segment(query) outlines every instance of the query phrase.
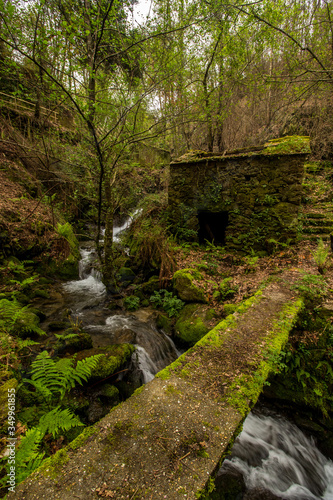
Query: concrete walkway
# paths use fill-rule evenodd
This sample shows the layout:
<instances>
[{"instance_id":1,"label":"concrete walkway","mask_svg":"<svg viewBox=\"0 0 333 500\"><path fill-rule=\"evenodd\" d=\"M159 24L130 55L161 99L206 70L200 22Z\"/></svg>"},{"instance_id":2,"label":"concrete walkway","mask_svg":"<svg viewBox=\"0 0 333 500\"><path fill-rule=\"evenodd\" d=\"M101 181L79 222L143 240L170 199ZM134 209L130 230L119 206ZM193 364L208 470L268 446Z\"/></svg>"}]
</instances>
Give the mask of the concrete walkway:
<instances>
[{"instance_id":1,"label":"concrete walkway","mask_svg":"<svg viewBox=\"0 0 333 500\"><path fill-rule=\"evenodd\" d=\"M212 482L210 477L218 467L229 445L240 430L242 421L259 396L264 382L288 336L303 302L293 297L288 288L280 283L273 283L243 304L236 313L220 323L191 349L125 402L118 406L93 427L87 429L69 446L44 462L41 468L17 488L15 494L10 494L7 498L32 499L131 499L157 500L190 499L199 498L200 492Z\"/></svg>"}]
</instances>

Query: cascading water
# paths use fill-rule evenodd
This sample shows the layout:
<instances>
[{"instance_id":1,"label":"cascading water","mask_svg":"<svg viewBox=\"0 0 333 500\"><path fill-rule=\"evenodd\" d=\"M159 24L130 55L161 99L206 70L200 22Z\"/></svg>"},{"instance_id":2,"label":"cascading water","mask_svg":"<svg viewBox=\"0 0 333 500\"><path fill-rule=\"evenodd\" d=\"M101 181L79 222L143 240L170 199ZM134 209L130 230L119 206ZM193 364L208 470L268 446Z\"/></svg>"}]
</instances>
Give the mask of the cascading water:
<instances>
[{"instance_id":1,"label":"cascading water","mask_svg":"<svg viewBox=\"0 0 333 500\"><path fill-rule=\"evenodd\" d=\"M128 314L114 315L110 316L110 311L104 307L106 296L106 288L101 280L101 274L94 267L94 263L98 260L94 245L88 242L83 244L80 250L81 258L79 265L79 280L69 282L63 285L66 296L66 301L73 316L78 317L87 333L91 335L94 347L120 343L133 343L137 348L132 357L132 367L140 383L146 383L152 379L156 373L176 359L179 355L178 351L170 338L157 330L152 320L141 321L133 315ZM134 217L140 211L137 211L119 227L114 226L114 240L119 242L119 234L128 228Z\"/></svg>"},{"instance_id":2,"label":"cascading water","mask_svg":"<svg viewBox=\"0 0 333 500\"><path fill-rule=\"evenodd\" d=\"M80 316L81 311L87 308L99 305L106 295L106 288L101 280L101 274L95 270L93 266L97 256L94 248L85 246L80 249L81 259L79 263L79 280L71 281L63 285L63 289L67 292L68 305L77 316Z\"/></svg>"},{"instance_id":3,"label":"cascading water","mask_svg":"<svg viewBox=\"0 0 333 500\"><path fill-rule=\"evenodd\" d=\"M259 500L263 499L278 500L333 500L333 462L329 460L316 448L313 438L307 438L296 426L279 416L273 416L255 415L251 413L244 422L243 430L236 440L230 457L225 460L217 476L217 484L221 483L221 488L223 492L223 482L226 476L242 477L247 491L243 494L236 493L234 498Z\"/></svg>"}]
</instances>

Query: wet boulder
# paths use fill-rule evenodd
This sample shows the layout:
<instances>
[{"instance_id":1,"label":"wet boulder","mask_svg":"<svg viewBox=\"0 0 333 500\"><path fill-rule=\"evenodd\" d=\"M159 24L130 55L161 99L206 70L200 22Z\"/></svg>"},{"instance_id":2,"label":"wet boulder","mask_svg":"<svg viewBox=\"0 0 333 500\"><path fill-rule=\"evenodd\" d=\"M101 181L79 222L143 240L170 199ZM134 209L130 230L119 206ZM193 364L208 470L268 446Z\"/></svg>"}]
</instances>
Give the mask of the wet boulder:
<instances>
[{"instance_id":1,"label":"wet boulder","mask_svg":"<svg viewBox=\"0 0 333 500\"><path fill-rule=\"evenodd\" d=\"M93 343L90 334L83 332L76 333L73 329L69 328L61 335L56 335L58 339L56 347L57 347L59 353L63 354L64 353L73 354L77 352L93 348Z\"/></svg>"},{"instance_id":2,"label":"wet boulder","mask_svg":"<svg viewBox=\"0 0 333 500\"><path fill-rule=\"evenodd\" d=\"M198 281L204 278L202 276L198 271L194 269L189 268L187 269L183 269L176 271L173 277L173 287L177 294L180 299L186 302L192 302L207 303L207 299L205 296L204 290L199 287Z\"/></svg>"},{"instance_id":3,"label":"wet boulder","mask_svg":"<svg viewBox=\"0 0 333 500\"><path fill-rule=\"evenodd\" d=\"M229 461L223 463L223 467L219 470L215 479L215 489L212 497L221 500L243 500L246 488L244 478L242 472Z\"/></svg>"},{"instance_id":4,"label":"wet boulder","mask_svg":"<svg viewBox=\"0 0 333 500\"><path fill-rule=\"evenodd\" d=\"M214 309L208 309L205 305L194 303L196 304L188 304L184 306L178 317L175 327L176 335L183 341L191 345L193 345L214 327L217 322L217 316Z\"/></svg>"},{"instance_id":5,"label":"wet boulder","mask_svg":"<svg viewBox=\"0 0 333 500\"><path fill-rule=\"evenodd\" d=\"M76 358L78 360L82 360L97 354L103 354L98 361L97 366L93 370L89 379L90 381L105 380L118 370L124 363L130 359L132 354L135 350L134 346L130 344L112 344L114 345L105 346L97 348L89 349L79 352Z\"/></svg>"}]
</instances>

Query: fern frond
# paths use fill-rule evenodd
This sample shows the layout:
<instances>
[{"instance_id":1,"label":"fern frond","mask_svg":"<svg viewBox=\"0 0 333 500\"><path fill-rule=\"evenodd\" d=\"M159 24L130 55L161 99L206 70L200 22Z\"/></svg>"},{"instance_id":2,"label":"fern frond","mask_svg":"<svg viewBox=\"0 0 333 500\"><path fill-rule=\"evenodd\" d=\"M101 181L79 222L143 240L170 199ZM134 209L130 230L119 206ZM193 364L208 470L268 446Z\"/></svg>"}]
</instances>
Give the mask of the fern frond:
<instances>
[{"instance_id":1,"label":"fern frond","mask_svg":"<svg viewBox=\"0 0 333 500\"><path fill-rule=\"evenodd\" d=\"M17 483L23 481L34 470L39 466L44 457L44 453L39 453L39 447L42 440L45 434L37 427L28 430L25 435L22 439L16 451L16 465L17 463L16 477Z\"/></svg>"},{"instance_id":2,"label":"fern frond","mask_svg":"<svg viewBox=\"0 0 333 500\"><path fill-rule=\"evenodd\" d=\"M92 372L96 367L100 359L104 355L100 354L96 354L98 355L91 356L82 360L78 360L77 365L75 370L75 374L86 381L90 377Z\"/></svg>"},{"instance_id":3,"label":"fern frond","mask_svg":"<svg viewBox=\"0 0 333 500\"><path fill-rule=\"evenodd\" d=\"M49 402L52 398L53 394L50 389L38 381L31 380L27 379L23 379L23 382L31 384L35 388L37 392L39 392L45 401Z\"/></svg>"},{"instance_id":4,"label":"fern frond","mask_svg":"<svg viewBox=\"0 0 333 500\"><path fill-rule=\"evenodd\" d=\"M79 337L77 333L72 333L70 334L65 335L59 334L54 334L56 338L62 341L67 340L68 340Z\"/></svg>"},{"instance_id":5,"label":"fern frond","mask_svg":"<svg viewBox=\"0 0 333 500\"><path fill-rule=\"evenodd\" d=\"M31 379L37 383L36 388L37 390L42 391L41 386L45 387L51 392L54 397L57 393L60 397L60 401L62 400L66 392L74 387L78 383L82 385L82 380L87 381L93 371L96 367L99 360L103 355L101 354L95 355L80 361L78 361L77 366L73 368L74 359L63 358L54 363L47 351L44 351L39 354L31 365L32 371Z\"/></svg>"},{"instance_id":6,"label":"fern frond","mask_svg":"<svg viewBox=\"0 0 333 500\"><path fill-rule=\"evenodd\" d=\"M27 462L32 459L37 457L39 453L38 448L45 434L38 426L28 430L23 438L22 438L18 448L16 451L16 462L21 463Z\"/></svg>"},{"instance_id":7,"label":"fern frond","mask_svg":"<svg viewBox=\"0 0 333 500\"><path fill-rule=\"evenodd\" d=\"M27 306L23 307L18 303L16 299L12 301L5 299L0 299L0 316L8 328L11 328L14 324L19 316L23 314L27 310Z\"/></svg>"},{"instance_id":8,"label":"fern frond","mask_svg":"<svg viewBox=\"0 0 333 500\"><path fill-rule=\"evenodd\" d=\"M58 372L56 368L54 362L47 351L42 351L36 358L32 363L31 367L32 375L31 373L32 380L39 380L42 384L47 386L52 383L58 378Z\"/></svg>"},{"instance_id":9,"label":"fern frond","mask_svg":"<svg viewBox=\"0 0 333 500\"><path fill-rule=\"evenodd\" d=\"M62 409L58 405L58 407L52 410L46 414L42 416L39 422L38 429L43 433L51 433L55 437L57 433L61 430L66 431L74 427L80 426L84 425L75 414L74 414L68 409Z\"/></svg>"},{"instance_id":10,"label":"fern frond","mask_svg":"<svg viewBox=\"0 0 333 500\"><path fill-rule=\"evenodd\" d=\"M58 373L66 375L67 373L71 373L71 372L73 369L74 360L70 358L60 358L55 364L55 369L56 369Z\"/></svg>"},{"instance_id":11,"label":"fern frond","mask_svg":"<svg viewBox=\"0 0 333 500\"><path fill-rule=\"evenodd\" d=\"M36 342L30 339L20 340L19 338L17 342L18 346L18 350L20 350L26 347L32 346L35 345L39 345L39 342Z\"/></svg>"}]
</instances>

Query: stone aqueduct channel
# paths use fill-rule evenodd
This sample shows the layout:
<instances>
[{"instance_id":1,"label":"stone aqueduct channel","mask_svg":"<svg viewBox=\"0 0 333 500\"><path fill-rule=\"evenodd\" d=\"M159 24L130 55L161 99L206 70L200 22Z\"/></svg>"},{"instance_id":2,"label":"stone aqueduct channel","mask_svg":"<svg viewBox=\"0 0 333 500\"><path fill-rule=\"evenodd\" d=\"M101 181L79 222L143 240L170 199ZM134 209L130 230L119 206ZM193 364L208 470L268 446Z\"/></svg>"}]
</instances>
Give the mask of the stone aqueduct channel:
<instances>
[{"instance_id":1,"label":"stone aqueduct channel","mask_svg":"<svg viewBox=\"0 0 333 500\"><path fill-rule=\"evenodd\" d=\"M255 403L278 354L283 346L303 304L288 288L287 277L272 283L239 306L238 310L221 322L193 347L160 373L149 383L138 390L134 395L111 411L107 416L93 426L86 429L75 441L45 461L37 471L16 488L16 494L9 494L7 498L34 499L99 499L103 498L122 499L193 499L198 498L219 466L227 450L240 430L242 421Z\"/></svg>"}]
</instances>

